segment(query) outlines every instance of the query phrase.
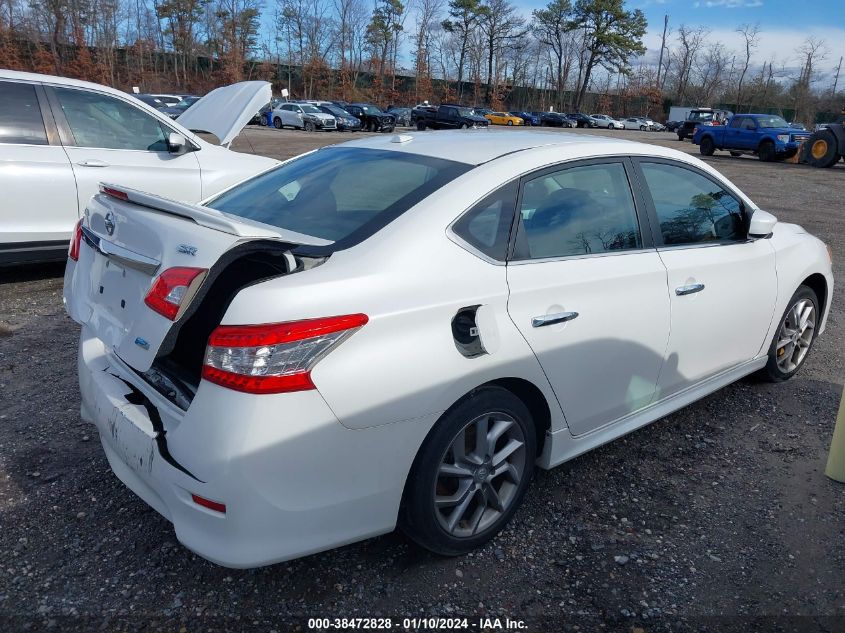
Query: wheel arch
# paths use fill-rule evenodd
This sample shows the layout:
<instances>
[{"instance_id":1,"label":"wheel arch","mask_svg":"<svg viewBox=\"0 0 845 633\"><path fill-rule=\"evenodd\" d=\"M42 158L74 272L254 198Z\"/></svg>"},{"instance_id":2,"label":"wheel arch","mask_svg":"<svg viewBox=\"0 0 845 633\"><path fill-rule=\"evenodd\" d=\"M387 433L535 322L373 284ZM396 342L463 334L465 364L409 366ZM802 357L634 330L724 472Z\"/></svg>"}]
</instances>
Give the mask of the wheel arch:
<instances>
[{"instance_id":1,"label":"wheel arch","mask_svg":"<svg viewBox=\"0 0 845 633\"><path fill-rule=\"evenodd\" d=\"M764 145L766 143L771 143L772 145L776 145L775 139L769 135L764 135L760 140L758 144L758 149Z\"/></svg>"},{"instance_id":2,"label":"wheel arch","mask_svg":"<svg viewBox=\"0 0 845 633\"><path fill-rule=\"evenodd\" d=\"M508 391L521 400L530 411L535 430L537 443L536 450L538 459L543 453L547 434L551 428L551 409L548 401L542 391L532 382L523 378L515 377L502 377L480 384L464 394L453 402L437 419L428 430L418 447L413 461L406 475L398 511L400 515L404 511L406 494L411 476L414 471L420 452L439 422L454 409L480 389L492 386L499 387Z\"/></svg>"},{"instance_id":3,"label":"wheel arch","mask_svg":"<svg viewBox=\"0 0 845 633\"><path fill-rule=\"evenodd\" d=\"M821 273L814 273L802 281L800 285L805 285L814 291L820 303L820 315L824 314L827 306L828 294L827 280L825 278Z\"/></svg>"}]
</instances>

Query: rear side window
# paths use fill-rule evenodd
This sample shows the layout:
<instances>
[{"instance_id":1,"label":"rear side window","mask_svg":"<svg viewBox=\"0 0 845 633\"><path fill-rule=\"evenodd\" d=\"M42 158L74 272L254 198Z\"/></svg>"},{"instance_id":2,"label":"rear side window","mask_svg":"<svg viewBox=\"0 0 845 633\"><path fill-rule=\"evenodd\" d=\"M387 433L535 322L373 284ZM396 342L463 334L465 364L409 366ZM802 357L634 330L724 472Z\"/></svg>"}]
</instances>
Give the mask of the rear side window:
<instances>
[{"instance_id":1,"label":"rear side window","mask_svg":"<svg viewBox=\"0 0 845 633\"><path fill-rule=\"evenodd\" d=\"M682 167L660 163L642 163L642 170L655 207L663 243L667 245L683 245L746 240L746 225L742 206L737 199L710 179L698 173Z\"/></svg>"},{"instance_id":2,"label":"rear side window","mask_svg":"<svg viewBox=\"0 0 845 633\"><path fill-rule=\"evenodd\" d=\"M34 86L25 83L7 82L0 82L0 143L46 145L48 141Z\"/></svg>"},{"instance_id":3,"label":"rear side window","mask_svg":"<svg viewBox=\"0 0 845 633\"><path fill-rule=\"evenodd\" d=\"M344 147L331 147L309 154L249 180L208 202L209 207L237 216L334 242L329 252L351 246L365 239L438 189L470 169L471 165L403 152Z\"/></svg>"},{"instance_id":4,"label":"rear side window","mask_svg":"<svg viewBox=\"0 0 845 633\"><path fill-rule=\"evenodd\" d=\"M499 189L485 198L462 216L451 228L454 233L479 251L491 258L500 261L505 261L513 218L518 187L516 181Z\"/></svg>"},{"instance_id":5,"label":"rear side window","mask_svg":"<svg viewBox=\"0 0 845 633\"><path fill-rule=\"evenodd\" d=\"M624 167L621 163L604 163L568 168L546 174L525 183L520 204L519 230L517 235L515 259L530 259L578 256L642 248L642 241L631 191Z\"/></svg>"},{"instance_id":6,"label":"rear side window","mask_svg":"<svg viewBox=\"0 0 845 633\"><path fill-rule=\"evenodd\" d=\"M54 89L75 140L76 145L82 147L135 150L163 152L168 150L164 131L158 120L146 112L121 100L104 94L83 90L55 87Z\"/></svg>"}]
</instances>

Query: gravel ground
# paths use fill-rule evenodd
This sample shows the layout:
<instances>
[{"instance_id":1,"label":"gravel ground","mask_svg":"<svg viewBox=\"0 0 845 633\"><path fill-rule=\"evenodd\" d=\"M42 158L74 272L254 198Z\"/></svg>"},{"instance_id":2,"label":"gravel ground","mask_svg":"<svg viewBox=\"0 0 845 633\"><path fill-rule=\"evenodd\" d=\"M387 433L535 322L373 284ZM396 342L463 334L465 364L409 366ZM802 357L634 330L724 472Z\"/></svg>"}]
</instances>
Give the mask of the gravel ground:
<instances>
[{"instance_id":1,"label":"gravel ground","mask_svg":"<svg viewBox=\"0 0 845 633\"><path fill-rule=\"evenodd\" d=\"M523 618L528 631L845 631L845 488L822 475L845 372L845 303L838 292L827 329L799 376L778 386L745 379L635 433L538 477L511 526L484 549L462 558L446 559L423 552L396 533L284 564L248 571L227 570L200 559L177 543L170 525L130 492L111 474L93 427L80 421L75 362L78 327L64 315L61 299L62 265L0 271L0 622L6 630L307 630L309 617L369 617L468 616L471 630L481 630L479 617ZM782 220L800 223L834 247L835 274L844 279L845 164L828 170L717 156L705 159ZM248 129L235 144L236 149L282 157L359 135L314 133ZM601 132L696 152L667 133Z\"/></svg>"}]
</instances>

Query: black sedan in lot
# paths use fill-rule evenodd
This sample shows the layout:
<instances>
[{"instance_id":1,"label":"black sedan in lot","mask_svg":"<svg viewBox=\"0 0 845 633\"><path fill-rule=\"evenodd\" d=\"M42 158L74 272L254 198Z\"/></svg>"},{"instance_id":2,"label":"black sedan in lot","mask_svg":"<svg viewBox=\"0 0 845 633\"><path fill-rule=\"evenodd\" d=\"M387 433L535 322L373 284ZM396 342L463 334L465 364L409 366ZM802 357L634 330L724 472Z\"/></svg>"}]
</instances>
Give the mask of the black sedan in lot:
<instances>
[{"instance_id":1,"label":"black sedan in lot","mask_svg":"<svg viewBox=\"0 0 845 633\"><path fill-rule=\"evenodd\" d=\"M396 125L408 127L412 125L412 112L411 108L395 107L389 107L386 113L393 115L396 120Z\"/></svg>"},{"instance_id":2,"label":"black sedan in lot","mask_svg":"<svg viewBox=\"0 0 845 633\"><path fill-rule=\"evenodd\" d=\"M564 114L556 112L535 112L534 114L540 118L540 124L545 126L558 127L566 127L568 128L575 127L575 122L570 119Z\"/></svg>"},{"instance_id":3,"label":"black sedan in lot","mask_svg":"<svg viewBox=\"0 0 845 633\"><path fill-rule=\"evenodd\" d=\"M591 117L585 114L581 113L570 113L566 115L570 120L575 121L577 127L581 128L598 127L597 121Z\"/></svg>"},{"instance_id":4,"label":"black sedan in lot","mask_svg":"<svg viewBox=\"0 0 845 633\"><path fill-rule=\"evenodd\" d=\"M358 131L362 129L362 124L361 120L351 114L344 109L336 105L330 104L324 104L318 106L321 111L334 116L337 122L337 129L340 131Z\"/></svg>"},{"instance_id":5,"label":"black sedan in lot","mask_svg":"<svg viewBox=\"0 0 845 633\"><path fill-rule=\"evenodd\" d=\"M371 131L391 132L395 128L396 122L394 116L383 111L379 107L372 104L362 103L356 103L354 104L349 104L345 109L352 115L360 120L364 130Z\"/></svg>"}]
</instances>

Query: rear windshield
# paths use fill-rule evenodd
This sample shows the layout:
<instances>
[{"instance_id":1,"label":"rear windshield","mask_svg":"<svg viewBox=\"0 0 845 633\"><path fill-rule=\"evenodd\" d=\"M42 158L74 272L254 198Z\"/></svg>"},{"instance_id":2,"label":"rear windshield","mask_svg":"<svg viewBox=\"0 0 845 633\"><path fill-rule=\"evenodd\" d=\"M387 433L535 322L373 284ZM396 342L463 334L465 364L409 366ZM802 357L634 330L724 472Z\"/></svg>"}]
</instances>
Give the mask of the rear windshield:
<instances>
[{"instance_id":1,"label":"rear windshield","mask_svg":"<svg viewBox=\"0 0 845 633\"><path fill-rule=\"evenodd\" d=\"M307 247L308 252L328 253L352 246L366 239L435 191L469 170L473 166L462 163L401 152L347 147L330 147L309 154L242 183L208 202L208 207L233 215L334 242L328 247Z\"/></svg>"}]
</instances>

